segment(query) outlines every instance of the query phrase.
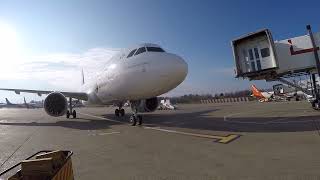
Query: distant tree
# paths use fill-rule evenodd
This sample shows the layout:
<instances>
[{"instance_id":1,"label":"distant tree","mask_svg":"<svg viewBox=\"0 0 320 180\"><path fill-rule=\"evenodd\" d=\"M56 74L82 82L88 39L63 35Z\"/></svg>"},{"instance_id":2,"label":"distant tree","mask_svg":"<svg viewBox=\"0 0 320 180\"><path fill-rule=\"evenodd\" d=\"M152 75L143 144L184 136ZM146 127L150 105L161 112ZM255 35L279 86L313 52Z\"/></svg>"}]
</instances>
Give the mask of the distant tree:
<instances>
[{"instance_id":1,"label":"distant tree","mask_svg":"<svg viewBox=\"0 0 320 180\"><path fill-rule=\"evenodd\" d=\"M252 99L250 95L251 95L251 91L249 90L240 90L242 91L226 92L222 93L218 93L214 94L214 96L210 94L205 94L201 95L197 94L190 94L177 97L162 97L159 99L170 99L172 103L176 104L177 103L199 103L202 101L200 100L205 100L223 98L233 98L244 97L248 97L251 99Z\"/></svg>"}]
</instances>

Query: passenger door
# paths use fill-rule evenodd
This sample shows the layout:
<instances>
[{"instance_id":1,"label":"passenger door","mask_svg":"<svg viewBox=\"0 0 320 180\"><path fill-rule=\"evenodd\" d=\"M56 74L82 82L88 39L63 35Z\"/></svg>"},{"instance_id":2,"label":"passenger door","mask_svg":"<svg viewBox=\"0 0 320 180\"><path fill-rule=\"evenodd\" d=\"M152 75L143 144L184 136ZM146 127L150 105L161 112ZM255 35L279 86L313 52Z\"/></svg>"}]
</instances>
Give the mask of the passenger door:
<instances>
[{"instance_id":1,"label":"passenger door","mask_svg":"<svg viewBox=\"0 0 320 180\"><path fill-rule=\"evenodd\" d=\"M253 71L260 71L262 69L261 66L261 57L259 52L259 48L257 47L252 47L254 48L249 48L248 51L249 56L249 60L252 72Z\"/></svg>"}]
</instances>

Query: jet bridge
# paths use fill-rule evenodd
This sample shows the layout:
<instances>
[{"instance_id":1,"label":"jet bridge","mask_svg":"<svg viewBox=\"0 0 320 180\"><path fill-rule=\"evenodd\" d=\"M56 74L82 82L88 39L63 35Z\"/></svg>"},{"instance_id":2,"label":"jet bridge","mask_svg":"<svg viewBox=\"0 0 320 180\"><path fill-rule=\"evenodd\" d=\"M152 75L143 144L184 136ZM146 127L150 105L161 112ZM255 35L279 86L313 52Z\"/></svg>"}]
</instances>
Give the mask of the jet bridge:
<instances>
[{"instance_id":1,"label":"jet bridge","mask_svg":"<svg viewBox=\"0 0 320 180\"><path fill-rule=\"evenodd\" d=\"M307 27L308 34L278 41L273 40L271 31L268 29L263 29L240 37L232 41L233 52L236 68L236 78L245 78L251 80L281 81L300 90L309 95L313 95L316 100L320 104L319 96L316 83L316 75L320 77L320 66L318 53L320 44L320 32L313 34L309 24ZM288 77L295 77L303 75L309 75L311 76L314 90L307 89L296 85L285 79Z\"/></svg>"}]
</instances>

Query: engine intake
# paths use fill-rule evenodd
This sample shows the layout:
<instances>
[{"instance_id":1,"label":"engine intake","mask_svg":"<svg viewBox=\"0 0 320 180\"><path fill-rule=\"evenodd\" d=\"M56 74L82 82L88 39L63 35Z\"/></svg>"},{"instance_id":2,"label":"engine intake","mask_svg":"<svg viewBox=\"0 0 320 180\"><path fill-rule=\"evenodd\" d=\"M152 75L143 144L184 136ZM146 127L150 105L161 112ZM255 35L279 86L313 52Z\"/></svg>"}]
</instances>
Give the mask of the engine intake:
<instances>
[{"instance_id":1,"label":"engine intake","mask_svg":"<svg viewBox=\"0 0 320 180\"><path fill-rule=\"evenodd\" d=\"M52 92L45 98L44 103L44 108L46 112L48 115L56 117L65 115L68 107L67 100L64 95L59 92Z\"/></svg>"},{"instance_id":2,"label":"engine intake","mask_svg":"<svg viewBox=\"0 0 320 180\"><path fill-rule=\"evenodd\" d=\"M157 97L152 97L154 98L144 99L146 100L141 100L131 101L131 107L134 112L135 110L135 109L139 112L152 112L156 110L159 104Z\"/></svg>"}]
</instances>

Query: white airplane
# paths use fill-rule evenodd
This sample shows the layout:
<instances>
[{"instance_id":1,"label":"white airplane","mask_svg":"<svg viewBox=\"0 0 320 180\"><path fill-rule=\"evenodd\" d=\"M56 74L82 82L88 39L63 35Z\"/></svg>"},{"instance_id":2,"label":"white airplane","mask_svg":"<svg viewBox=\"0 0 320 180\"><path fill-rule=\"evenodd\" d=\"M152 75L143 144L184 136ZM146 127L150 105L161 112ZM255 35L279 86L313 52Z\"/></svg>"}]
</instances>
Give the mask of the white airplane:
<instances>
[{"instance_id":1,"label":"white airplane","mask_svg":"<svg viewBox=\"0 0 320 180\"><path fill-rule=\"evenodd\" d=\"M254 85L251 86L252 92L252 96L256 97L259 101L260 102L267 102L275 100L289 100L293 98L296 98L296 100L299 100L299 96L303 96L310 102L312 101L313 97L313 96L307 94L301 91L295 91L285 92L284 94L283 89L282 89L279 94L276 95L274 91L268 92L261 91Z\"/></svg>"},{"instance_id":2,"label":"white airplane","mask_svg":"<svg viewBox=\"0 0 320 180\"><path fill-rule=\"evenodd\" d=\"M28 104L25 103L25 97L24 99L24 103L22 104L16 104L12 103L7 99L9 98L5 98L6 102L7 103L2 103L0 104L0 108L29 108Z\"/></svg>"},{"instance_id":3,"label":"white airplane","mask_svg":"<svg viewBox=\"0 0 320 180\"><path fill-rule=\"evenodd\" d=\"M133 115L129 117L133 127L137 122L142 125L142 116L136 113L150 112L155 111L159 104L157 97L173 89L183 82L188 72L188 65L180 56L164 51L161 47L155 44L149 44L145 43L132 48L126 49L116 55L106 62L104 70L92 81L86 83L82 72L82 84L80 92L49 91L37 90L0 88L0 90L13 91L18 95L22 92L29 93L35 93L39 95L48 94L44 101L44 108L47 114L54 117L66 115L67 119L71 115L76 119L76 112L72 106L72 98L82 100L84 104L107 104L111 102L117 102L118 107L115 111L115 116L124 116L125 112L123 108L124 103L129 99Z\"/></svg>"},{"instance_id":4,"label":"white airplane","mask_svg":"<svg viewBox=\"0 0 320 180\"><path fill-rule=\"evenodd\" d=\"M41 101L29 101L31 102L27 103L24 97L24 103L25 107L29 108L27 109L32 108L30 109L38 108L42 108L43 106L43 102Z\"/></svg>"}]
</instances>

